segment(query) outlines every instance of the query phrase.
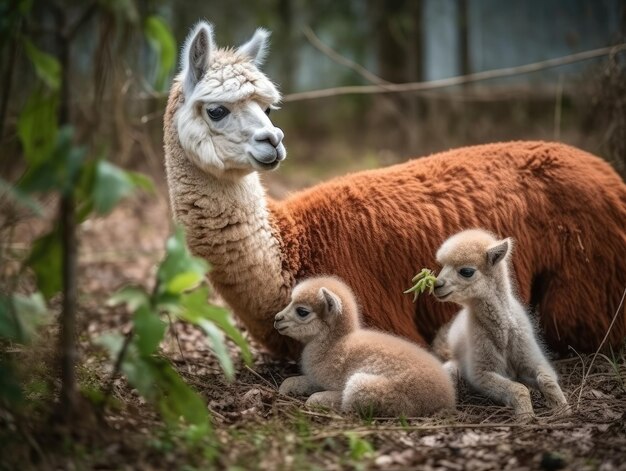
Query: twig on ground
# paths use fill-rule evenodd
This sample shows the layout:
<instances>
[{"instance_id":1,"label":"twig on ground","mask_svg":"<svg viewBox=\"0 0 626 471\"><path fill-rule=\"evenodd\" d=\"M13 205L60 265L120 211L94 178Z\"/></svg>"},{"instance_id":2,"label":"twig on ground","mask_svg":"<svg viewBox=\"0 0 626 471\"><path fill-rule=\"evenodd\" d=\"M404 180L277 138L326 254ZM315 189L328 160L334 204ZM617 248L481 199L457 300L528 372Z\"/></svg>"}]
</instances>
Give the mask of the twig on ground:
<instances>
[{"instance_id":1,"label":"twig on ground","mask_svg":"<svg viewBox=\"0 0 626 471\"><path fill-rule=\"evenodd\" d=\"M376 433L385 432L403 431L407 432L420 431L430 431L450 429L493 429L502 428L532 430L544 430L565 429L570 428L574 425L570 422L558 424L538 424L516 423L494 423L464 424L460 423L454 424L427 425L409 426L384 426L371 428L355 429L350 430L350 433L354 433L360 435L368 435ZM330 431L311 436L314 439L325 439L345 434L346 430Z\"/></svg>"},{"instance_id":2,"label":"twig on ground","mask_svg":"<svg viewBox=\"0 0 626 471\"><path fill-rule=\"evenodd\" d=\"M228 422L228 419L223 415L219 413L210 407L208 407L208 409L211 415L216 417L223 421L224 422Z\"/></svg>"},{"instance_id":3,"label":"twig on ground","mask_svg":"<svg viewBox=\"0 0 626 471\"><path fill-rule=\"evenodd\" d=\"M271 376L272 380L274 382L274 386L278 391L279 386L275 379L273 374L272 374L271 370L268 370L269 375Z\"/></svg>"},{"instance_id":4,"label":"twig on ground","mask_svg":"<svg viewBox=\"0 0 626 471\"><path fill-rule=\"evenodd\" d=\"M329 413L316 412L304 409L298 411L303 414L312 416L317 417L326 418L336 420L341 420L345 422L346 418L342 416L337 414Z\"/></svg>"},{"instance_id":5,"label":"twig on ground","mask_svg":"<svg viewBox=\"0 0 626 471\"><path fill-rule=\"evenodd\" d=\"M187 368L187 373L192 374L191 368L184 354L180 341L179 337L174 324L169 313L167 313L167 317L169 322L170 327L170 331L174 336L176 340L180 353L181 357Z\"/></svg>"},{"instance_id":6,"label":"twig on ground","mask_svg":"<svg viewBox=\"0 0 626 471\"><path fill-rule=\"evenodd\" d=\"M257 377L270 386L275 393L277 389L271 382L264 378L258 373L250 367L247 365L245 365L245 368L255 375Z\"/></svg>"}]
</instances>

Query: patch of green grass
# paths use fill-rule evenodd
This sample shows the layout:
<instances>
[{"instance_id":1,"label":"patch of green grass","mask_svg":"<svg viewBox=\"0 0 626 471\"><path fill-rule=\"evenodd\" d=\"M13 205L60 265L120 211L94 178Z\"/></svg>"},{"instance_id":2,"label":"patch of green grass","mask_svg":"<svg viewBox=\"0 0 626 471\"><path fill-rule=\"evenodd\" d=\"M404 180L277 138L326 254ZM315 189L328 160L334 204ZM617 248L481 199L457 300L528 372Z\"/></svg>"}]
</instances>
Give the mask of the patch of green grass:
<instances>
[{"instance_id":1,"label":"patch of green grass","mask_svg":"<svg viewBox=\"0 0 626 471\"><path fill-rule=\"evenodd\" d=\"M375 416L375 410L373 405L369 404L369 405L362 407L357 411L359 416L365 425L369 426L373 424Z\"/></svg>"},{"instance_id":2,"label":"patch of green grass","mask_svg":"<svg viewBox=\"0 0 626 471\"><path fill-rule=\"evenodd\" d=\"M369 458L373 456L375 451L373 445L368 441L364 438L353 432L346 432L346 436L348 439L348 444L350 453L350 457L354 460L359 461L363 460L365 458Z\"/></svg>"},{"instance_id":3,"label":"patch of green grass","mask_svg":"<svg viewBox=\"0 0 626 471\"><path fill-rule=\"evenodd\" d=\"M401 426L405 428L408 427L409 427L409 423L405 415L400 415L398 419L399 422Z\"/></svg>"},{"instance_id":4,"label":"patch of green grass","mask_svg":"<svg viewBox=\"0 0 626 471\"><path fill-rule=\"evenodd\" d=\"M617 380L620 383L622 390L626 390L626 383L623 376L620 366L624 363L624 351L615 353L612 347L610 347L610 357L604 354L599 353L598 355L606 360L609 365L610 365Z\"/></svg>"}]
</instances>

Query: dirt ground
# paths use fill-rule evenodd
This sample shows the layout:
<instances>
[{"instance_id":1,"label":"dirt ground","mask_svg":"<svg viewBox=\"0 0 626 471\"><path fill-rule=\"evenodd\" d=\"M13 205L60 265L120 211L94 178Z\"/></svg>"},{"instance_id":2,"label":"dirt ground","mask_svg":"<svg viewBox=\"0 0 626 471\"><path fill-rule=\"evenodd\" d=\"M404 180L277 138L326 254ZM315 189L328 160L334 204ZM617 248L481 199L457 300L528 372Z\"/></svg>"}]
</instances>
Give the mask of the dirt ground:
<instances>
[{"instance_id":1,"label":"dirt ground","mask_svg":"<svg viewBox=\"0 0 626 471\"><path fill-rule=\"evenodd\" d=\"M519 469L626 470L626 360L624 352L611 355L579 356L572 352L572 357L556 361L566 396L575 411L569 416L551 416L538 395L532 397L539 418L528 424L516 424L509 410L462 389L457 412L426 419L379 419L342 415L329 411L305 409L303 400L279 396L276 389L283 379L298 372L297 364L273 360L253 344L254 365L244 366L233 346L238 372L233 382L226 381L202 334L188 325L178 324L171 327L162 350L186 379L205 398L213 416L216 444L212 449L216 456L212 465L200 449L187 447L185 437L168 434L151 408L121 379L114 380L114 406L107 411L102 436L60 441L54 438L54 428L26 434L33 443L12 443L9 438L0 449L0 469L29 469L206 469L210 467L235 470L260 469L421 469L484 470ZM118 288L129 283L150 285L170 227L167 199L163 188L154 197L141 196L125 202L108 217L89 221L81 228L80 267L81 358L79 372L82 391L104 388L112 368L103 352L95 348L93 340L106 331L128 329L129 314L120 308L107 307L105 300ZM285 191L278 183L276 192Z\"/></svg>"}]
</instances>

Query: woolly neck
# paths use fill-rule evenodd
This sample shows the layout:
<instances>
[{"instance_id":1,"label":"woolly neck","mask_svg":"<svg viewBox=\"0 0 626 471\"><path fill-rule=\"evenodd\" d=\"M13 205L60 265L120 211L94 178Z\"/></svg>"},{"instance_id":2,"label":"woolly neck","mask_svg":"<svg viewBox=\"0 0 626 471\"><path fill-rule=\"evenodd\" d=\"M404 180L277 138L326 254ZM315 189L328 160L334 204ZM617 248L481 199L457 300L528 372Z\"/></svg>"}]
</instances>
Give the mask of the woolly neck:
<instances>
[{"instance_id":1,"label":"woolly neck","mask_svg":"<svg viewBox=\"0 0 626 471\"><path fill-rule=\"evenodd\" d=\"M178 140L177 134L173 128L167 129L168 119L166 115L166 165L171 204L175 219L185 226L188 244L193 253L207 260L212 268L209 277L212 284L250 331L251 335L257 338L273 350L284 351L286 339L273 333L273 316L288 304L293 277L283 269L280 240L270 221L264 189L256 171L235 180L219 179L200 170L187 157Z\"/></svg>"}]
</instances>

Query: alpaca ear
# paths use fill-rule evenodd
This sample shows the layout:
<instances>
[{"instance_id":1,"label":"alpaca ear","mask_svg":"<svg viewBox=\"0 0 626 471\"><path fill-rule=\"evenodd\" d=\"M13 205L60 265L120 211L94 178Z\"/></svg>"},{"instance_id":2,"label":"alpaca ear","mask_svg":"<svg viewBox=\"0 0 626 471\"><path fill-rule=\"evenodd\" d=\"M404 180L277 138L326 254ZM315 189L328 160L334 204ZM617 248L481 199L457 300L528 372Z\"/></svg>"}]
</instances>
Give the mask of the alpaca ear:
<instances>
[{"instance_id":1,"label":"alpaca ear","mask_svg":"<svg viewBox=\"0 0 626 471\"><path fill-rule=\"evenodd\" d=\"M512 241L510 238L506 238L506 239L499 241L494 245L489 248L486 253L487 260L488 266L494 266L501 261L506 258L509 252L512 245Z\"/></svg>"},{"instance_id":2,"label":"alpaca ear","mask_svg":"<svg viewBox=\"0 0 626 471\"><path fill-rule=\"evenodd\" d=\"M189 96L208 68L210 61L210 57L211 53L214 48L213 27L209 22L200 21L194 28L187 38L184 45L182 57L183 81L183 89L186 96Z\"/></svg>"},{"instance_id":3,"label":"alpaca ear","mask_svg":"<svg viewBox=\"0 0 626 471\"><path fill-rule=\"evenodd\" d=\"M327 289L322 287L319 292L320 296L324 302L327 313L337 315L341 313L342 306L341 301L337 296Z\"/></svg>"},{"instance_id":4,"label":"alpaca ear","mask_svg":"<svg viewBox=\"0 0 626 471\"><path fill-rule=\"evenodd\" d=\"M243 45L239 47L238 51L243 54L251 58L255 64L255 65L260 66L263 62L267 53L269 41L270 32L263 28L258 28L251 39Z\"/></svg>"}]
</instances>

